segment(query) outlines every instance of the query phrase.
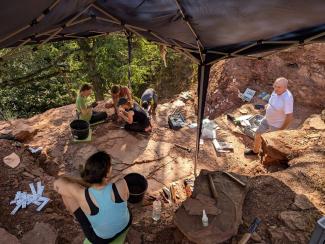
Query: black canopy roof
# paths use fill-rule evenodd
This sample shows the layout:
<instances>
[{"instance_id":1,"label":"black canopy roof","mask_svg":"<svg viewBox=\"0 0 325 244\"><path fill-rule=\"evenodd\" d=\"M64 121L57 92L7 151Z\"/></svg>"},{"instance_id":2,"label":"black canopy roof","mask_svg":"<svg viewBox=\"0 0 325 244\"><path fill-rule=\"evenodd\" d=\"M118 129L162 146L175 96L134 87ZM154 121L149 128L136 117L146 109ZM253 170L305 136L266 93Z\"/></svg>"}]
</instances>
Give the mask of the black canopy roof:
<instances>
[{"instance_id":1,"label":"black canopy roof","mask_svg":"<svg viewBox=\"0 0 325 244\"><path fill-rule=\"evenodd\" d=\"M198 95L199 99L197 140L196 145L196 162L198 157L200 133L206 95L211 64L222 59L244 55L253 58L261 58L271 54L274 50L286 48L290 46L325 41L325 0L271 0L267 1L257 0L118 0L11 0L7 1L3 0L0 4L0 48L15 47L30 44L42 44L52 41L66 40L106 34L112 32L124 30L146 38L150 41L160 43L183 53L199 64L198 81Z\"/></svg>"},{"instance_id":2,"label":"black canopy roof","mask_svg":"<svg viewBox=\"0 0 325 244\"><path fill-rule=\"evenodd\" d=\"M1 2L0 15L0 47L9 47L37 43L45 43L49 41L64 40L99 35L122 30L127 30L155 42L161 43L185 53L198 63L209 63L219 59L241 55L250 55L254 58L264 56L258 53L314 41L321 41L325 39L325 0L273 0L269 1L253 0L242 1L238 0L102 0L11 0ZM202 55L207 55L204 61Z\"/></svg>"}]
</instances>

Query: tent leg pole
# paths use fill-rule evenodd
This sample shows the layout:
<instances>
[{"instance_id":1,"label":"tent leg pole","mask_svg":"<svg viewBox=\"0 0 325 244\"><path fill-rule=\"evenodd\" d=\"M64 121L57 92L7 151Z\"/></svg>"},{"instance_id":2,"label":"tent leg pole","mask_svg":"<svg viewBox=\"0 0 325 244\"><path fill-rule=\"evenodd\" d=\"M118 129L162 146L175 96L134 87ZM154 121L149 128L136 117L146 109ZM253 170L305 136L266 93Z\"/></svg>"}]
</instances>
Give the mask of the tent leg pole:
<instances>
[{"instance_id":1,"label":"tent leg pole","mask_svg":"<svg viewBox=\"0 0 325 244\"><path fill-rule=\"evenodd\" d=\"M202 119L203 121L205 107L206 97L209 81L209 77L211 65L201 64L199 65L198 66L198 109L197 126L196 147L195 157L194 168L194 176L197 177L197 167L199 156L200 142L202 126Z\"/></svg>"},{"instance_id":2,"label":"tent leg pole","mask_svg":"<svg viewBox=\"0 0 325 244\"><path fill-rule=\"evenodd\" d=\"M204 78L204 74L205 66L203 65L199 65L198 68L198 109L197 126L196 145L195 157L194 172L194 176L197 177L197 167L199 152L200 143L201 131L202 117L201 113L202 109L202 105L205 106L202 103L203 88Z\"/></svg>"}]
</instances>

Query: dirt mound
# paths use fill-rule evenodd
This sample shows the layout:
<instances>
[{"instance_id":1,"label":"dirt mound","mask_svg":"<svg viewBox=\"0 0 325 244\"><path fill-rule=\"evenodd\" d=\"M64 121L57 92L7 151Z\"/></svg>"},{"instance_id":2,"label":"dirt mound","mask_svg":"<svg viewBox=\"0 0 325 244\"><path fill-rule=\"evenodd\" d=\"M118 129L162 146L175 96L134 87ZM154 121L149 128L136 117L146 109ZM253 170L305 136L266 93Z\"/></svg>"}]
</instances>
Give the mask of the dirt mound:
<instances>
[{"instance_id":1,"label":"dirt mound","mask_svg":"<svg viewBox=\"0 0 325 244\"><path fill-rule=\"evenodd\" d=\"M213 118L217 117L225 112L235 108L243 102L237 96L239 90L243 93L248 86L258 92L272 92L272 86L275 79L282 76L289 79L289 89L293 94L296 104L303 104L304 107L324 108L325 86L325 44L313 44L307 46L292 48L270 56L263 60L256 60L244 58L234 58L220 62L213 66L211 70L209 88L206 106L206 114Z\"/></svg>"}]
</instances>

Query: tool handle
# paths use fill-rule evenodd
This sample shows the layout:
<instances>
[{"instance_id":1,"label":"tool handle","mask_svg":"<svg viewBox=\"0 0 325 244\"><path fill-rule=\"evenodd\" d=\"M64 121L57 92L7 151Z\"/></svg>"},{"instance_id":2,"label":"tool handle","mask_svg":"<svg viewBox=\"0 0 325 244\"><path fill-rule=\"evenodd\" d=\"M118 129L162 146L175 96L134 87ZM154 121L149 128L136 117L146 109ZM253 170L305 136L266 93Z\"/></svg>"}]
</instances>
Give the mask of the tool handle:
<instances>
[{"instance_id":1,"label":"tool handle","mask_svg":"<svg viewBox=\"0 0 325 244\"><path fill-rule=\"evenodd\" d=\"M208 177L211 193L212 191L212 194L216 201L218 200L218 196L213 180L211 175L209 174L208 173Z\"/></svg>"},{"instance_id":2,"label":"tool handle","mask_svg":"<svg viewBox=\"0 0 325 244\"><path fill-rule=\"evenodd\" d=\"M227 172L224 172L224 174L225 174L233 180L239 184L244 187L246 186L246 184L237 178L235 177L231 174Z\"/></svg>"},{"instance_id":3,"label":"tool handle","mask_svg":"<svg viewBox=\"0 0 325 244\"><path fill-rule=\"evenodd\" d=\"M250 226L248 230L251 234L252 233L255 232L257 228L261 222L261 221L260 219L256 217L253 222Z\"/></svg>"},{"instance_id":4,"label":"tool handle","mask_svg":"<svg viewBox=\"0 0 325 244\"><path fill-rule=\"evenodd\" d=\"M244 235L238 243L239 244L246 244L250 238L252 234L250 233L245 233Z\"/></svg>"}]
</instances>

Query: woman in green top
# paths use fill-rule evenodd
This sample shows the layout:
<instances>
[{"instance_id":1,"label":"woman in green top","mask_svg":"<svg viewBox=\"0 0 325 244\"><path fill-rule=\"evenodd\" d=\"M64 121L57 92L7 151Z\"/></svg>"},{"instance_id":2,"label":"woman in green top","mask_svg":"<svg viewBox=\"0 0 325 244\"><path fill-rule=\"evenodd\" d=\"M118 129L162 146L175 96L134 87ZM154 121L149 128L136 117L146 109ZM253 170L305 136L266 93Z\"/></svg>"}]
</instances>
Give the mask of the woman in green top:
<instances>
[{"instance_id":1,"label":"woman in green top","mask_svg":"<svg viewBox=\"0 0 325 244\"><path fill-rule=\"evenodd\" d=\"M76 106L78 119L84 120L90 123L90 124L98 122L107 119L107 113L105 112L97 112L93 111L93 108L98 105L97 104L96 102L91 104L88 104L88 98L92 93L92 86L88 84L83 84L80 89L79 94L77 97L76 102Z\"/></svg>"}]
</instances>

